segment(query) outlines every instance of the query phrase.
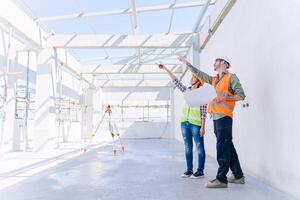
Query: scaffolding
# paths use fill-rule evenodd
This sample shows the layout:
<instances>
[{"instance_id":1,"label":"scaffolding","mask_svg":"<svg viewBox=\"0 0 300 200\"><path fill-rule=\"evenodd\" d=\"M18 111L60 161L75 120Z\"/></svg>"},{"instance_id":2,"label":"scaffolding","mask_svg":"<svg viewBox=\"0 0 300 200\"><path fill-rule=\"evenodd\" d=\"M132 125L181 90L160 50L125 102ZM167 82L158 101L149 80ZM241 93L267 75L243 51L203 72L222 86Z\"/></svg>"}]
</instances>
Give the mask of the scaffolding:
<instances>
[{"instance_id":1,"label":"scaffolding","mask_svg":"<svg viewBox=\"0 0 300 200\"><path fill-rule=\"evenodd\" d=\"M64 142L62 143L68 142L68 139L70 131L73 122L74 123L79 122L79 116L83 109L85 107L80 104L79 100L72 100L71 98L63 97L61 98L56 98L55 104L56 116L56 120L58 123L59 132L58 133L58 148L61 142Z\"/></svg>"},{"instance_id":2,"label":"scaffolding","mask_svg":"<svg viewBox=\"0 0 300 200\"><path fill-rule=\"evenodd\" d=\"M166 121L167 123L170 119L170 111L171 107L169 101L166 102L166 104L155 105L150 103L148 100L147 103L143 105L139 104L126 105L122 104L114 104L110 105L112 108L120 110L121 117L121 121L124 122L126 118L126 120L131 119L123 115L125 114L126 109L133 109L137 110L140 109L141 111L138 116L133 118L133 119L138 120L145 122L149 122L152 120L161 119ZM150 112L151 109L159 109L164 112L161 112L161 116L158 117L154 116L149 116L151 115ZM102 105L102 110L105 110L106 105Z\"/></svg>"},{"instance_id":3,"label":"scaffolding","mask_svg":"<svg viewBox=\"0 0 300 200\"><path fill-rule=\"evenodd\" d=\"M30 84L26 80L26 83L22 83L21 81L17 81L15 84L14 90L15 96L15 118L19 127L21 137L21 143L23 143L23 150L26 151L29 149L29 143L28 124L28 120L34 120L35 102L35 97L36 91L34 85Z\"/></svg>"}]
</instances>

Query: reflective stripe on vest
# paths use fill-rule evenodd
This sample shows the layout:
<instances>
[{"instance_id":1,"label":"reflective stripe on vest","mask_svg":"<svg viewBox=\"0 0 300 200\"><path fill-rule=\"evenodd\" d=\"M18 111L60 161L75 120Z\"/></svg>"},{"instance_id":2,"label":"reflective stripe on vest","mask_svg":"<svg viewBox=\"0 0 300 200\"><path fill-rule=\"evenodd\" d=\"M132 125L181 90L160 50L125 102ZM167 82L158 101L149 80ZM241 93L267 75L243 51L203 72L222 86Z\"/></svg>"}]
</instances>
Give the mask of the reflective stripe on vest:
<instances>
[{"instance_id":1,"label":"reflective stripe on vest","mask_svg":"<svg viewBox=\"0 0 300 200\"><path fill-rule=\"evenodd\" d=\"M222 96L227 97L228 95L229 94L218 92L217 91L217 96Z\"/></svg>"},{"instance_id":2,"label":"reflective stripe on vest","mask_svg":"<svg viewBox=\"0 0 300 200\"><path fill-rule=\"evenodd\" d=\"M189 107L186 105L182 110L182 115L180 119L181 124L183 122L189 121L187 122L191 122L189 123L199 126L201 126L202 122L201 119L201 115L200 106L199 108Z\"/></svg>"},{"instance_id":3,"label":"reflective stripe on vest","mask_svg":"<svg viewBox=\"0 0 300 200\"><path fill-rule=\"evenodd\" d=\"M234 109L234 107L226 104L224 103L220 103L215 102L208 104L211 106L215 106L224 107L233 111Z\"/></svg>"},{"instance_id":4,"label":"reflective stripe on vest","mask_svg":"<svg viewBox=\"0 0 300 200\"><path fill-rule=\"evenodd\" d=\"M208 111L210 113L217 114L221 114L232 117L233 115L233 111L235 106L235 102L233 101L222 101L220 102L213 102L209 104ZM230 73L228 73L224 75L223 76L217 83L217 77L213 77L213 78L212 82L216 90L217 96L223 96L225 97L234 95L229 91L230 81L232 74Z\"/></svg>"}]
</instances>

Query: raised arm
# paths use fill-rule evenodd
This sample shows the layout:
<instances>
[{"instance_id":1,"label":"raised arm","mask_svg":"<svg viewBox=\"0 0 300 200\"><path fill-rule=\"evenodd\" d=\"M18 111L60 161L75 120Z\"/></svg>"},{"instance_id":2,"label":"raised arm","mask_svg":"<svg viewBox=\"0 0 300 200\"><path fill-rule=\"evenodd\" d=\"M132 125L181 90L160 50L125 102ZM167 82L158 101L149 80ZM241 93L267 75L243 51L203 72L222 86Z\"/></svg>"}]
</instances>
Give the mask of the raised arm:
<instances>
[{"instance_id":1,"label":"raised arm","mask_svg":"<svg viewBox=\"0 0 300 200\"><path fill-rule=\"evenodd\" d=\"M160 64L158 65L160 69L165 70L171 79L174 80L177 78L174 73L173 73L164 65L162 64Z\"/></svg>"},{"instance_id":2,"label":"raised arm","mask_svg":"<svg viewBox=\"0 0 300 200\"><path fill-rule=\"evenodd\" d=\"M167 67L162 64L160 64L158 65L160 69L165 70L172 80L173 84L182 92L185 92L187 89L187 87L180 81L178 79Z\"/></svg>"},{"instance_id":3,"label":"raised arm","mask_svg":"<svg viewBox=\"0 0 300 200\"><path fill-rule=\"evenodd\" d=\"M200 78L205 82L209 84L212 84L212 77L204 72L196 68L183 57L179 55L178 54L178 59L182 64L186 65L191 72L196 76L199 78Z\"/></svg>"}]
</instances>

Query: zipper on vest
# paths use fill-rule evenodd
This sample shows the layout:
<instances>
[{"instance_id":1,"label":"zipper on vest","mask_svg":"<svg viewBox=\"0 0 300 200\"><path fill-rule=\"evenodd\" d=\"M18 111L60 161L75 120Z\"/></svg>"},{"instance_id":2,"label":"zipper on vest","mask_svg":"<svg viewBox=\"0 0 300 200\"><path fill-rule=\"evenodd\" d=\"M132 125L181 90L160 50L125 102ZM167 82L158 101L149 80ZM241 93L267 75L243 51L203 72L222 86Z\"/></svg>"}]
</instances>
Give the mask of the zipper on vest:
<instances>
[{"instance_id":1,"label":"zipper on vest","mask_svg":"<svg viewBox=\"0 0 300 200\"><path fill-rule=\"evenodd\" d=\"M224 77L224 76L228 74L224 74L221 78L217 78L215 86L215 89L219 83Z\"/></svg>"},{"instance_id":2,"label":"zipper on vest","mask_svg":"<svg viewBox=\"0 0 300 200\"><path fill-rule=\"evenodd\" d=\"M189 120L190 109L189 105L188 107L187 120Z\"/></svg>"}]
</instances>

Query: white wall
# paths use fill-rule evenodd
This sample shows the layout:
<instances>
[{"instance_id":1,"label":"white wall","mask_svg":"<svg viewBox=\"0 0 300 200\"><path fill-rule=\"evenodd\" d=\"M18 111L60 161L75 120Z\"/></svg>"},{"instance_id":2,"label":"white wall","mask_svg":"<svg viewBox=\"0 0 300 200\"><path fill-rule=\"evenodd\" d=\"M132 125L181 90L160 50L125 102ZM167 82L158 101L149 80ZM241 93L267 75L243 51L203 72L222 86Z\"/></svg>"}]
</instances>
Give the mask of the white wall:
<instances>
[{"instance_id":1,"label":"white wall","mask_svg":"<svg viewBox=\"0 0 300 200\"><path fill-rule=\"evenodd\" d=\"M236 107L234 119L234 141L244 170L253 175L290 194L300 197L299 183L300 179L299 171L300 167L299 147L300 143L299 118L300 109L299 105L300 93L299 89L300 59L300 25L299 21L300 17L300 0L288 0L284 1L278 0L257 0L245 1L239 0L201 54L201 69L213 75L212 64L217 55L226 55L231 57L233 65L231 71L237 74L245 90L247 96L245 102L250 104L250 108L242 108L241 101ZM209 121L206 138L205 138L207 154L215 156L215 138L213 133L211 119ZM207 34L203 32L201 36ZM180 104L181 100L176 101Z\"/></svg>"}]
</instances>

